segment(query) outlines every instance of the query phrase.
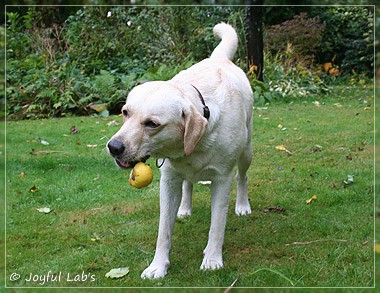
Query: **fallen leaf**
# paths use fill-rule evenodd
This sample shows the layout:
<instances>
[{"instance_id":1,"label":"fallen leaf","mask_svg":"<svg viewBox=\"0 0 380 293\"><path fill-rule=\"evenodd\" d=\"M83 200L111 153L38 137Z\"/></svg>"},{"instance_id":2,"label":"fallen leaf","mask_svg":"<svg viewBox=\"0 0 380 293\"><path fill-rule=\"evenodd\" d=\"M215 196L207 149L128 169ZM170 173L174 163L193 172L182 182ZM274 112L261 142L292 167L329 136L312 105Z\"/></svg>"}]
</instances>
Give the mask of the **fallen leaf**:
<instances>
[{"instance_id":1,"label":"fallen leaf","mask_svg":"<svg viewBox=\"0 0 380 293\"><path fill-rule=\"evenodd\" d=\"M318 107L320 106L320 102L318 101L313 101L315 102L311 102Z\"/></svg>"},{"instance_id":2,"label":"fallen leaf","mask_svg":"<svg viewBox=\"0 0 380 293\"><path fill-rule=\"evenodd\" d=\"M282 207L276 206L270 206L266 208L265 207L264 212L276 211L283 212L287 211L286 210L286 209Z\"/></svg>"},{"instance_id":3,"label":"fallen leaf","mask_svg":"<svg viewBox=\"0 0 380 293\"><path fill-rule=\"evenodd\" d=\"M283 129L283 125L282 124L278 124L278 126L277 127L281 129L282 127Z\"/></svg>"},{"instance_id":4,"label":"fallen leaf","mask_svg":"<svg viewBox=\"0 0 380 293\"><path fill-rule=\"evenodd\" d=\"M284 145L278 145L280 146L276 146L277 151L278 150L285 151L288 155L292 155L293 153L287 149Z\"/></svg>"},{"instance_id":5,"label":"fallen leaf","mask_svg":"<svg viewBox=\"0 0 380 293\"><path fill-rule=\"evenodd\" d=\"M313 149L311 150L315 153L316 152L321 152L323 149L324 148L320 145L315 145Z\"/></svg>"},{"instance_id":6,"label":"fallen leaf","mask_svg":"<svg viewBox=\"0 0 380 293\"><path fill-rule=\"evenodd\" d=\"M51 209L48 207L45 207L41 208L37 208L37 210L38 212L47 214L51 212Z\"/></svg>"},{"instance_id":7,"label":"fallen leaf","mask_svg":"<svg viewBox=\"0 0 380 293\"><path fill-rule=\"evenodd\" d=\"M71 128L71 133L74 134L75 134L79 133L79 131L75 126L74 124Z\"/></svg>"},{"instance_id":8,"label":"fallen leaf","mask_svg":"<svg viewBox=\"0 0 380 293\"><path fill-rule=\"evenodd\" d=\"M100 238L95 232L92 238L89 239L94 242L101 240L100 239Z\"/></svg>"},{"instance_id":9,"label":"fallen leaf","mask_svg":"<svg viewBox=\"0 0 380 293\"><path fill-rule=\"evenodd\" d=\"M39 190L35 185L31 188L30 189L29 191L32 193L34 193L38 191Z\"/></svg>"},{"instance_id":10,"label":"fallen leaf","mask_svg":"<svg viewBox=\"0 0 380 293\"><path fill-rule=\"evenodd\" d=\"M106 124L109 126L115 126L120 124L114 120L111 121Z\"/></svg>"},{"instance_id":11,"label":"fallen leaf","mask_svg":"<svg viewBox=\"0 0 380 293\"><path fill-rule=\"evenodd\" d=\"M339 108L342 108L344 106L340 103L335 103L334 105Z\"/></svg>"},{"instance_id":12,"label":"fallen leaf","mask_svg":"<svg viewBox=\"0 0 380 293\"><path fill-rule=\"evenodd\" d=\"M118 268L110 270L105 276L108 278L120 278L128 274L129 272L129 268L127 267L123 268Z\"/></svg>"},{"instance_id":13,"label":"fallen leaf","mask_svg":"<svg viewBox=\"0 0 380 293\"><path fill-rule=\"evenodd\" d=\"M21 172L18 177L21 179L23 179L25 177L25 173L23 172Z\"/></svg>"},{"instance_id":14,"label":"fallen leaf","mask_svg":"<svg viewBox=\"0 0 380 293\"><path fill-rule=\"evenodd\" d=\"M347 178L347 180L343 180L343 182L345 186L348 186L354 183L354 176L352 175L348 175Z\"/></svg>"},{"instance_id":15,"label":"fallen leaf","mask_svg":"<svg viewBox=\"0 0 380 293\"><path fill-rule=\"evenodd\" d=\"M49 145L50 143L48 141L38 138L37 141L39 141L41 144L45 145Z\"/></svg>"},{"instance_id":16,"label":"fallen leaf","mask_svg":"<svg viewBox=\"0 0 380 293\"><path fill-rule=\"evenodd\" d=\"M317 200L317 196L315 195L313 195L310 199L306 200L306 203L309 204L314 200Z\"/></svg>"}]
</instances>

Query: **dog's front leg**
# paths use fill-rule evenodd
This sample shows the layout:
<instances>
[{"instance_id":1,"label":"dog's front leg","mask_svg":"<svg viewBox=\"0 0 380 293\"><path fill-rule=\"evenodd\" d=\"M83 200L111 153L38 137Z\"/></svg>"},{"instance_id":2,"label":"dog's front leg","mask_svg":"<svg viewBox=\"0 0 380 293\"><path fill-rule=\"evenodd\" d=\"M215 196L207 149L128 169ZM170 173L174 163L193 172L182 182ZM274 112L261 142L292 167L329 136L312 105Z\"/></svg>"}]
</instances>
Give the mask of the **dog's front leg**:
<instances>
[{"instance_id":1,"label":"dog's front leg","mask_svg":"<svg viewBox=\"0 0 380 293\"><path fill-rule=\"evenodd\" d=\"M233 175L232 172L228 177L224 177L218 180L213 181L211 187L211 225L210 227L208 243L204 251L204 258L201 267L202 270L213 270L223 268L222 248L224 240L224 236L227 217L230 192Z\"/></svg>"},{"instance_id":2,"label":"dog's front leg","mask_svg":"<svg viewBox=\"0 0 380 293\"><path fill-rule=\"evenodd\" d=\"M158 238L157 241L155 255L153 260L149 267L145 269L141 276L142 278L155 279L161 278L165 276L167 272L170 263L169 259L169 255L171 244L171 238L181 198L182 179L173 179L162 173L160 181L160 214Z\"/></svg>"}]
</instances>

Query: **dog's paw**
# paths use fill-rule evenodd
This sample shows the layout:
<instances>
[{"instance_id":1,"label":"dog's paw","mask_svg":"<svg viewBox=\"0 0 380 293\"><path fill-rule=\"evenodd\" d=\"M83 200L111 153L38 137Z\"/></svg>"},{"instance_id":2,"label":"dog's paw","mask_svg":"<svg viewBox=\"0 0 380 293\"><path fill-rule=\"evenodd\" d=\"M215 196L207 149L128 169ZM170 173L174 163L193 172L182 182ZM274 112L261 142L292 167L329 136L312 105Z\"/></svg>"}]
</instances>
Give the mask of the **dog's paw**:
<instances>
[{"instance_id":1,"label":"dog's paw","mask_svg":"<svg viewBox=\"0 0 380 293\"><path fill-rule=\"evenodd\" d=\"M149 267L145 269L141 275L141 278L144 279L157 279L162 278L167 274L168 266L169 265L164 265L160 264L152 263Z\"/></svg>"},{"instance_id":2,"label":"dog's paw","mask_svg":"<svg viewBox=\"0 0 380 293\"><path fill-rule=\"evenodd\" d=\"M252 213L250 205L249 204L247 205L237 205L235 208L235 214L239 216L243 216L248 215Z\"/></svg>"},{"instance_id":3,"label":"dog's paw","mask_svg":"<svg viewBox=\"0 0 380 293\"><path fill-rule=\"evenodd\" d=\"M184 218L190 216L191 216L192 211L187 209L179 209L178 213L177 214L177 218L181 218L179 219Z\"/></svg>"},{"instance_id":4,"label":"dog's paw","mask_svg":"<svg viewBox=\"0 0 380 293\"><path fill-rule=\"evenodd\" d=\"M203 270L215 270L223 268L223 261L220 257L220 259L209 258L205 256L201 265L200 269Z\"/></svg>"}]
</instances>

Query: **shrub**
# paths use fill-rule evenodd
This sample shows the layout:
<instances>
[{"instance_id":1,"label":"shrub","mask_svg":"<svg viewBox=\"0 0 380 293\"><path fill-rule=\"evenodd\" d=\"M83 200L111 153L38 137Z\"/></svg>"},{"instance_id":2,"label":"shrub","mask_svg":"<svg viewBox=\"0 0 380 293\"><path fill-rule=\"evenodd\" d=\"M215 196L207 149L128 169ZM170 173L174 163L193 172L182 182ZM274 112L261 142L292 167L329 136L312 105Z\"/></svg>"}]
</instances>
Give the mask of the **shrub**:
<instances>
[{"instance_id":1,"label":"shrub","mask_svg":"<svg viewBox=\"0 0 380 293\"><path fill-rule=\"evenodd\" d=\"M131 71L140 74L152 67L156 67L163 63L170 65L176 65L190 58L200 60L208 56L213 48L216 41L212 35L212 27L221 20L228 21L232 14L232 8L209 7L208 8L196 7L123 7L89 7L81 9L74 15L69 17L66 23L65 34L67 41L70 46L70 57L72 61L82 64L85 72L89 74L98 73L101 69L120 72L129 74Z\"/></svg>"},{"instance_id":2,"label":"shrub","mask_svg":"<svg viewBox=\"0 0 380 293\"><path fill-rule=\"evenodd\" d=\"M298 65L299 66L284 66L284 56L280 53L273 55L269 53L264 54L264 83L256 80L252 70L250 76L250 78L254 93L255 104L258 105L275 100L288 101L294 99L306 99L312 96L323 95L329 92L329 88L325 81L318 76L317 72L309 68Z\"/></svg>"},{"instance_id":3,"label":"shrub","mask_svg":"<svg viewBox=\"0 0 380 293\"><path fill-rule=\"evenodd\" d=\"M55 24L60 7L29 7L24 14L18 13L16 8L12 7L13 11L7 14L7 110L10 118L32 118L97 113L100 104L112 113L118 113L129 89L146 80L169 79L180 70L207 57L219 41L212 34L212 28L217 22L227 21L237 28L240 42L235 63L245 68L245 58L244 21L241 7L178 7L174 6L156 7L91 6L69 10L75 12L61 25ZM264 101L288 97L302 98L312 93L321 93L326 90L325 83L310 69L315 55L322 62L335 60L335 67L350 73L354 71L359 75L365 72L370 76L373 63L373 45L372 10L366 7L316 7L309 10L311 17L301 14L279 25L266 27L265 38L266 42L265 83L252 80L256 95Z\"/></svg>"},{"instance_id":4,"label":"shrub","mask_svg":"<svg viewBox=\"0 0 380 293\"><path fill-rule=\"evenodd\" d=\"M43 20L42 11L46 8L30 7L25 15L14 12L7 14L7 35L8 45L7 52L8 66L7 109L10 118L31 118L96 113L99 103L112 113L119 112L128 91L137 84L145 80L158 79L168 79L180 70L192 64L194 60L200 60L208 56L218 41L212 35L212 28L216 22L230 20L236 23L241 8L211 7L109 7L84 7L68 18L63 27L52 23L48 27Z\"/></svg>"},{"instance_id":5,"label":"shrub","mask_svg":"<svg viewBox=\"0 0 380 293\"><path fill-rule=\"evenodd\" d=\"M339 65L342 71L348 74L353 72L365 74L369 76L373 75L374 58L373 54L374 50L374 23L373 8L362 6L350 6L346 7L331 7L320 14L322 20L326 25L326 29L324 32L318 55L320 60L324 62L332 60L335 55L335 63Z\"/></svg>"},{"instance_id":6,"label":"shrub","mask_svg":"<svg viewBox=\"0 0 380 293\"><path fill-rule=\"evenodd\" d=\"M275 54L285 52L290 45L293 51L291 56L284 56L294 65L298 65L301 63L310 65L312 63L317 52L322 39L322 34L326 26L319 21L319 17L309 18L306 12L301 14L294 16L294 18L286 21L278 25L274 25L266 28L264 37L266 41L265 48L268 53Z\"/></svg>"}]
</instances>

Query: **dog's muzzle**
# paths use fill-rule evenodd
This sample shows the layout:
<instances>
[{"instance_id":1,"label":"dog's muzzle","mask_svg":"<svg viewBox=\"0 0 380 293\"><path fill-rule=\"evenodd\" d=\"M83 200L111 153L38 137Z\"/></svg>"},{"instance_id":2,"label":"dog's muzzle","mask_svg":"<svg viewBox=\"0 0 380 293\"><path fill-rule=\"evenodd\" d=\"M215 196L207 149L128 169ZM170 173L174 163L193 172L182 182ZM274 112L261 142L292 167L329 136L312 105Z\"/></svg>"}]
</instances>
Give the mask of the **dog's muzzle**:
<instances>
[{"instance_id":1,"label":"dog's muzzle","mask_svg":"<svg viewBox=\"0 0 380 293\"><path fill-rule=\"evenodd\" d=\"M122 159L125 151L125 147L124 143L116 139L112 139L108 142L107 147L111 156L114 157L116 164L121 168L127 169L132 168L139 162L144 162L151 156L149 155L143 157L143 158L131 161L126 161Z\"/></svg>"}]
</instances>

